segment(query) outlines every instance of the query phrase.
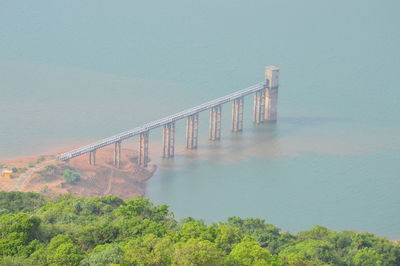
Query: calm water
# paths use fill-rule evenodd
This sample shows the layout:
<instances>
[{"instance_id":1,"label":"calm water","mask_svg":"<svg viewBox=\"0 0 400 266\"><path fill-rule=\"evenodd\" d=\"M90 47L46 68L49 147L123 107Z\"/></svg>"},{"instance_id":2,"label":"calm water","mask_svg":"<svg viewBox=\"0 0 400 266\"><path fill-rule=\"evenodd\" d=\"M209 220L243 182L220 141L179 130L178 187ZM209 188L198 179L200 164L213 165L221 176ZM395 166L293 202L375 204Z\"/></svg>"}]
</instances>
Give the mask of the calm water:
<instances>
[{"instance_id":1,"label":"calm water","mask_svg":"<svg viewBox=\"0 0 400 266\"><path fill-rule=\"evenodd\" d=\"M245 132L234 136L229 131L230 106L224 107L223 140L219 143L208 143L207 138L207 113L201 116L200 149L194 152L187 152L180 146L175 160L161 161L157 152L152 153L152 160L159 165L159 172L147 183L148 196L156 202L169 204L178 217L191 216L211 222L234 215L246 217L260 216L286 230L295 232L320 224L337 230L352 229L371 232L394 239L400 239L400 107L399 75L400 71L400 18L397 11L400 7L398 0L376 1L260 1L205 1L189 3L185 1L117 1L94 1L57 3L50 1L1 1L0 9L0 158L20 157L55 150L59 151L105 137L256 83L262 80L264 67L271 64L281 66L281 85L279 95L279 123L256 126L251 123L251 98L246 99ZM159 132L152 132L151 148L159 148ZM183 145L184 125L180 122L177 142ZM134 149L135 143L125 143Z\"/></svg>"}]
</instances>

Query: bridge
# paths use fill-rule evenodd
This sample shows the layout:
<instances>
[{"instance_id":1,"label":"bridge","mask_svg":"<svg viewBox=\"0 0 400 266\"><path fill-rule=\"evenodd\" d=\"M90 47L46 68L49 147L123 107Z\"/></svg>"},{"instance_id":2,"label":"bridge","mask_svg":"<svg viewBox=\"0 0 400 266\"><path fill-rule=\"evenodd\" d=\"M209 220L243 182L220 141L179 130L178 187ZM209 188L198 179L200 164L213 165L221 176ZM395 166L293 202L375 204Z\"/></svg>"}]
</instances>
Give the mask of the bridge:
<instances>
[{"instance_id":1,"label":"bridge","mask_svg":"<svg viewBox=\"0 0 400 266\"><path fill-rule=\"evenodd\" d=\"M265 77L264 81L244 89L210 101L167 117L160 119L121 133L57 156L57 160L66 161L78 156L89 154L89 164L96 165L96 150L110 145L114 145L114 166L120 168L121 148L121 143L125 140L139 135L139 149L138 164L143 167L147 167L149 159L148 152L149 134L150 130L162 127L162 148L163 158L170 158L174 157L175 135L175 122L182 119L186 119L186 145L187 149L196 149L198 146L198 135L199 113L205 111L210 110L209 128L209 141L218 141L221 137L221 115L222 105L227 103L232 102L232 132L239 132L243 130L243 119L244 97L251 94L254 94L253 117L253 123L259 124L265 121L277 121L277 104L279 81L279 68L275 66L268 66L265 70Z\"/></svg>"}]
</instances>

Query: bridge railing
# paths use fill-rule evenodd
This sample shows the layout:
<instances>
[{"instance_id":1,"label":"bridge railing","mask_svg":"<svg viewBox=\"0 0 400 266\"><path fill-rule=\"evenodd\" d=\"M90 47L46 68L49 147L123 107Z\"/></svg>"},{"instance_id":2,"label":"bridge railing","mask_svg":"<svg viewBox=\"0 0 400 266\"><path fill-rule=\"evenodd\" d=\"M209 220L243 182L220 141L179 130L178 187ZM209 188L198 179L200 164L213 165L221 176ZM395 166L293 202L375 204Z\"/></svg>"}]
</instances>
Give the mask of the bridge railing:
<instances>
[{"instance_id":1,"label":"bridge railing","mask_svg":"<svg viewBox=\"0 0 400 266\"><path fill-rule=\"evenodd\" d=\"M230 94L210 101L166 117L158 120L147 123L140 127L125 131L121 133L101 140L96 142L63 154L59 155L58 159L63 161L98 149L112 144L132 137L148 131L174 122L178 120L186 118L190 116L234 100L241 97L251 94L267 87L266 82L262 82Z\"/></svg>"}]
</instances>

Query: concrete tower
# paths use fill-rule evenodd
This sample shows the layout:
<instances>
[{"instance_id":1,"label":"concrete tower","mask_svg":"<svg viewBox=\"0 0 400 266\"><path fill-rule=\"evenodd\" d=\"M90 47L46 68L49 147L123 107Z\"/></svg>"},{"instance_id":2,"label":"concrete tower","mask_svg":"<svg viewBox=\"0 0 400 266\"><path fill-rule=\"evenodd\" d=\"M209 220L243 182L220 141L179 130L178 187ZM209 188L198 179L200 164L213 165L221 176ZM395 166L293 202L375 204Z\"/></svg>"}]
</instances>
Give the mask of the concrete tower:
<instances>
[{"instance_id":1,"label":"concrete tower","mask_svg":"<svg viewBox=\"0 0 400 266\"><path fill-rule=\"evenodd\" d=\"M279 67L273 66L268 66L265 71L265 75L266 83L268 86L266 90L265 99L265 114L264 120L271 121L276 121L277 119L277 110L278 98L279 76Z\"/></svg>"}]
</instances>

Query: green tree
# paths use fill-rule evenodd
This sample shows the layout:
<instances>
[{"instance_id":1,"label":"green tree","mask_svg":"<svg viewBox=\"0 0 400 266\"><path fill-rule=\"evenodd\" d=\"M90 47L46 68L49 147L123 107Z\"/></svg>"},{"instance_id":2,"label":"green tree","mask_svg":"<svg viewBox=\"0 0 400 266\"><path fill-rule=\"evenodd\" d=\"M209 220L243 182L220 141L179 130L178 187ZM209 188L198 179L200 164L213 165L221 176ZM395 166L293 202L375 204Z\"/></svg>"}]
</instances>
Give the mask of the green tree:
<instances>
[{"instance_id":1,"label":"green tree","mask_svg":"<svg viewBox=\"0 0 400 266\"><path fill-rule=\"evenodd\" d=\"M76 213L76 209L71 204L72 200L64 200L66 201L55 202L55 203L51 202L47 202L37 213L44 223L51 224L64 223L62 224L75 222L79 219L79 215Z\"/></svg>"},{"instance_id":2,"label":"green tree","mask_svg":"<svg viewBox=\"0 0 400 266\"><path fill-rule=\"evenodd\" d=\"M393 243L386 239L378 237L370 233L364 233L348 232L349 238L351 239L351 243L348 248L349 252L345 255L347 258L347 262L351 264L353 257L357 254L355 253L357 250L361 250L365 248L373 248L376 252L378 254L382 256L382 265L400 265L400 249L399 245L393 245Z\"/></svg>"},{"instance_id":3,"label":"green tree","mask_svg":"<svg viewBox=\"0 0 400 266\"><path fill-rule=\"evenodd\" d=\"M30 217L29 215L21 213L14 214L5 214L0 216L0 256L14 256L18 254L24 255L28 255L33 252L32 248L36 245L34 241L33 246L29 244L38 237L38 228L40 224L40 220L36 217Z\"/></svg>"},{"instance_id":4,"label":"green tree","mask_svg":"<svg viewBox=\"0 0 400 266\"><path fill-rule=\"evenodd\" d=\"M121 241L126 240L133 239L131 238L143 236L147 234L152 234L161 237L167 232L167 228L163 224L152 221L148 219L142 219L135 217L128 219L120 219L115 222L115 224L119 229L119 234L117 240Z\"/></svg>"},{"instance_id":5,"label":"green tree","mask_svg":"<svg viewBox=\"0 0 400 266\"><path fill-rule=\"evenodd\" d=\"M76 234L76 239L80 246L86 249L90 249L102 244L112 243L118 236L120 232L120 228L113 223L106 220L101 219L97 222L93 222L89 225L79 227Z\"/></svg>"},{"instance_id":6,"label":"green tree","mask_svg":"<svg viewBox=\"0 0 400 266\"><path fill-rule=\"evenodd\" d=\"M233 227L226 225L219 225L216 230L216 235L215 242L218 248L222 249L225 253L229 254L233 248L237 243L241 242L243 235L240 231L239 228Z\"/></svg>"},{"instance_id":7,"label":"green tree","mask_svg":"<svg viewBox=\"0 0 400 266\"><path fill-rule=\"evenodd\" d=\"M361 233L349 231L337 232L318 226L295 235L280 231L277 227L257 218L243 219L236 217L229 218L227 222L216 223L209 226L200 220L186 218L178 223L165 205L155 206L147 199L139 198L124 201L118 197L112 196L85 198L69 194L53 197L32 193L10 192L0 192L0 265L109 265L114 263L124 265L289 265L297 266L306 265L400 265L400 248L398 244L369 233Z\"/></svg>"},{"instance_id":8,"label":"green tree","mask_svg":"<svg viewBox=\"0 0 400 266\"><path fill-rule=\"evenodd\" d=\"M255 241L250 240L246 240L236 245L230 253L227 259L228 264L233 265L260 265L258 266L265 265L273 265L274 260L269 251L263 248Z\"/></svg>"},{"instance_id":9,"label":"green tree","mask_svg":"<svg viewBox=\"0 0 400 266\"><path fill-rule=\"evenodd\" d=\"M50 243L44 248L39 250L32 254L32 258L36 261L41 264L48 265L54 265L61 266L66 265L70 266L77 265L83 260L84 256L83 252L75 245L69 236L60 234L55 237L51 239Z\"/></svg>"},{"instance_id":10,"label":"green tree","mask_svg":"<svg viewBox=\"0 0 400 266\"><path fill-rule=\"evenodd\" d=\"M38 209L46 203L45 198L41 195L37 193L29 192L8 192L0 191L0 208L6 210L13 213L18 212L32 212Z\"/></svg>"},{"instance_id":11,"label":"green tree","mask_svg":"<svg viewBox=\"0 0 400 266\"><path fill-rule=\"evenodd\" d=\"M285 246L295 242L295 237L289 233L281 233L279 228L271 224L266 223L265 220L257 218L252 218L242 219L238 217L229 217L226 224L235 227L239 228L242 233L251 236L260 243L263 248L268 248L273 254L277 254L281 250L285 248Z\"/></svg>"},{"instance_id":12,"label":"green tree","mask_svg":"<svg viewBox=\"0 0 400 266\"><path fill-rule=\"evenodd\" d=\"M360 250L358 250L353 259L353 261L354 265L359 266L378 266L383 265L383 261L384 259L382 255L377 253L374 249L366 247Z\"/></svg>"},{"instance_id":13,"label":"green tree","mask_svg":"<svg viewBox=\"0 0 400 266\"><path fill-rule=\"evenodd\" d=\"M316 240L330 240L334 233L333 231L327 229L327 228L320 226L315 226L315 227L307 231L299 232L297 236L299 240L307 240L311 239Z\"/></svg>"},{"instance_id":14,"label":"green tree","mask_svg":"<svg viewBox=\"0 0 400 266\"><path fill-rule=\"evenodd\" d=\"M117 214L120 215L131 217L133 216L144 219L148 219L159 222L167 220L171 218L172 216L168 209L168 205L163 205L155 206L147 199L140 197L136 197L138 198L126 200L124 205L120 206L117 211Z\"/></svg>"},{"instance_id":15,"label":"green tree","mask_svg":"<svg viewBox=\"0 0 400 266\"><path fill-rule=\"evenodd\" d=\"M22 266L31 265L35 265L34 261L33 260L29 258L17 257L0 257L0 266Z\"/></svg>"},{"instance_id":16,"label":"green tree","mask_svg":"<svg viewBox=\"0 0 400 266\"><path fill-rule=\"evenodd\" d=\"M151 234L145 235L147 236L137 238L133 240L120 244L124 251L123 265L170 265L172 260L173 250L173 243L168 236L161 238Z\"/></svg>"},{"instance_id":17,"label":"green tree","mask_svg":"<svg viewBox=\"0 0 400 266\"><path fill-rule=\"evenodd\" d=\"M339 259L335 253L332 244L325 240L319 240L309 239L298 243L298 244L288 247L280 252L279 255L282 261L286 261L290 258L304 258L307 260L313 261L316 265L321 264L340 264L338 261Z\"/></svg>"},{"instance_id":18,"label":"green tree","mask_svg":"<svg viewBox=\"0 0 400 266\"><path fill-rule=\"evenodd\" d=\"M225 253L218 249L215 244L207 240L195 239L190 239L186 242L179 242L174 245L174 252L172 264L177 265L205 265L203 266L212 265L222 265L225 258Z\"/></svg>"},{"instance_id":19,"label":"green tree","mask_svg":"<svg viewBox=\"0 0 400 266\"><path fill-rule=\"evenodd\" d=\"M189 240L187 239L197 238L214 242L216 235L216 228L214 227L207 227L202 221L194 220L196 221L191 221L181 225L180 230L177 236L177 240L184 241Z\"/></svg>"},{"instance_id":20,"label":"green tree","mask_svg":"<svg viewBox=\"0 0 400 266\"><path fill-rule=\"evenodd\" d=\"M318 266L325 265L323 266L327 265L319 261L314 261L311 259L306 257L306 255L297 253L289 253L291 254L287 254L284 256L279 257L280 261L280 264L277 265L290 266Z\"/></svg>"},{"instance_id":21,"label":"green tree","mask_svg":"<svg viewBox=\"0 0 400 266\"><path fill-rule=\"evenodd\" d=\"M121 248L114 244L107 244L105 245L101 245L96 247L90 255L89 257L84 259L81 263L81 265L88 266L94 266L105 265L118 264L122 261L123 257L123 252Z\"/></svg>"}]
</instances>

